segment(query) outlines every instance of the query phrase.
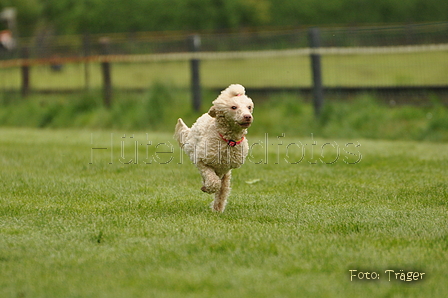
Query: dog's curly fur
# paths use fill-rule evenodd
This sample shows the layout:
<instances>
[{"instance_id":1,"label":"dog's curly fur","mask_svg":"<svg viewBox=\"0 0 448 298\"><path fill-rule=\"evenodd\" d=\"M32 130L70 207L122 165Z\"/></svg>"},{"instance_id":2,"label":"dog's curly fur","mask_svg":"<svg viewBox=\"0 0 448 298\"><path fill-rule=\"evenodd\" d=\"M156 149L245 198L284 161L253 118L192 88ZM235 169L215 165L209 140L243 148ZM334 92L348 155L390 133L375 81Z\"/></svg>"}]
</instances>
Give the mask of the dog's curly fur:
<instances>
[{"instance_id":1,"label":"dog's curly fur","mask_svg":"<svg viewBox=\"0 0 448 298\"><path fill-rule=\"evenodd\" d=\"M198 118L190 129L179 117L175 130L175 138L181 147L189 156L191 160L198 168L202 177L203 183L201 190L207 193L215 193L215 198L211 208L215 211L223 212L225 208L230 189L231 170L239 167L243 164L248 153L248 143L246 138L247 128L252 124L253 116L252 116L254 105L251 99L245 95L245 90L243 86L238 84L232 84L227 89L223 90L207 113Z\"/></svg>"}]
</instances>

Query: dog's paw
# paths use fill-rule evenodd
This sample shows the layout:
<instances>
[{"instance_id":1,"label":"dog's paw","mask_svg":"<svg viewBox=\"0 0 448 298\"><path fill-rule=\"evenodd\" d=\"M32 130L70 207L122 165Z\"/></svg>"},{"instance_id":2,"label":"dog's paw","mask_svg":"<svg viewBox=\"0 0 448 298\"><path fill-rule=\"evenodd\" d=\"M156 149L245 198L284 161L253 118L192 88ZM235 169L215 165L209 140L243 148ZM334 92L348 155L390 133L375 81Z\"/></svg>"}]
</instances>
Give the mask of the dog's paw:
<instances>
[{"instance_id":1,"label":"dog's paw","mask_svg":"<svg viewBox=\"0 0 448 298\"><path fill-rule=\"evenodd\" d=\"M226 202L224 201L216 201L216 200L211 203L211 207L212 211L221 213L224 212L226 206Z\"/></svg>"},{"instance_id":2,"label":"dog's paw","mask_svg":"<svg viewBox=\"0 0 448 298\"><path fill-rule=\"evenodd\" d=\"M203 192L211 194L212 193L209 189L204 186L202 186L201 189Z\"/></svg>"},{"instance_id":3,"label":"dog's paw","mask_svg":"<svg viewBox=\"0 0 448 298\"><path fill-rule=\"evenodd\" d=\"M210 194L216 193L219 189L219 188L210 187L202 186L201 189L204 192Z\"/></svg>"},{"instance_id":4,"label":"dog's paw","mask_svg":"<svg viewBox=\"0 0 448 298\"><path fill-rule=\"evenodd\" d=\"M210 180L205 182L201 189L204 192L211 194L216 193L221 187L221 180L217 179L216 181Z\"/></svg>"}]
</instances>

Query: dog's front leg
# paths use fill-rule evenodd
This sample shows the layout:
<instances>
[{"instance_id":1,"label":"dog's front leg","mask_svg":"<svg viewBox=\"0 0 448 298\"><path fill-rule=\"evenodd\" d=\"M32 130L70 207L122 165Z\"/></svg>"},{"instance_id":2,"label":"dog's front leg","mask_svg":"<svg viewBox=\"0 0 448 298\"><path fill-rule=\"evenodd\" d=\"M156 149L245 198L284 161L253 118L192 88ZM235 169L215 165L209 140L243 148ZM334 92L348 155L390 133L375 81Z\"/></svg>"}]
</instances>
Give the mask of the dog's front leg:
<instances>
[{"instance_id":1,"label":"dog's front leg","mask_svg":"<svg viewBox=\"0 0 448 298\"><path fill-rule=\"evenodd\" d=\"M202 161L198 161L196 165L199 170L203 180L203 185L201 189L203 191L210 194L213 193L217 192L221 187L221 180L217 175L214 170L214 169L208 166Z\"/></svg>"}]
</instances>

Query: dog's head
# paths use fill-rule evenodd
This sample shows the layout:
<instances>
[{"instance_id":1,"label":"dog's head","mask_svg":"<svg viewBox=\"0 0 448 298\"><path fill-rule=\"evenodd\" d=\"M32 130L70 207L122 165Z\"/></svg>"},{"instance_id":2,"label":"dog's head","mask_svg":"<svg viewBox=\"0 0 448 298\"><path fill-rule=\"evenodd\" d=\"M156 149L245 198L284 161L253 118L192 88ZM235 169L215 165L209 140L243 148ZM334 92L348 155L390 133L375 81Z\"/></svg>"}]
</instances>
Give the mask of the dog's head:
<instances>
[{"instance_id":1,"label":"dog's head","mask_svg":"<svg viewBox=\"0 0 448 298\"><path fill-rule=\"evenodd\" d=\"M213 105L209 110L208 113L211 117L223 119L232 126L235 125L244 129L249 127L253 121L252 112L253 114L254 105L251 99L245 95L245 90L243 86L238 84L232 84L227 89L223 90L216 100L212 101Z\"/></svg>"}]
</instances>

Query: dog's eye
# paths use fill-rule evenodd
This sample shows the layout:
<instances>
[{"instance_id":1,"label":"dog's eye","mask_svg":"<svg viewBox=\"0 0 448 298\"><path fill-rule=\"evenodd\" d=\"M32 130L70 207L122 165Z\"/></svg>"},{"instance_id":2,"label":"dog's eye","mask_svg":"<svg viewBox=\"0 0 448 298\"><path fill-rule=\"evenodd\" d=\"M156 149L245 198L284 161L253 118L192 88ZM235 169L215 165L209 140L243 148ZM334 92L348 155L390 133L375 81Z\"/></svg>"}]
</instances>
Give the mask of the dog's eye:
<instances>
[{"instance_id":1,"label":"dog's eye","mask_svg":"<svg viewBox=\"0 0 448 298\"><path fill-rule=\"evenodd\" d=\"M248 109L251 110L253 108L250 106L248 106Z\"/></svg>"},{"instance_id":2,"label":"dog's eye","mask_svg":"<svg viewBox=\"0 0 448 298\"><path fill-rule=\"evenodd\" d=\"M236 110L237 108L237 106L232 106L231 109Z\"/></svg>"}]
</instances>

